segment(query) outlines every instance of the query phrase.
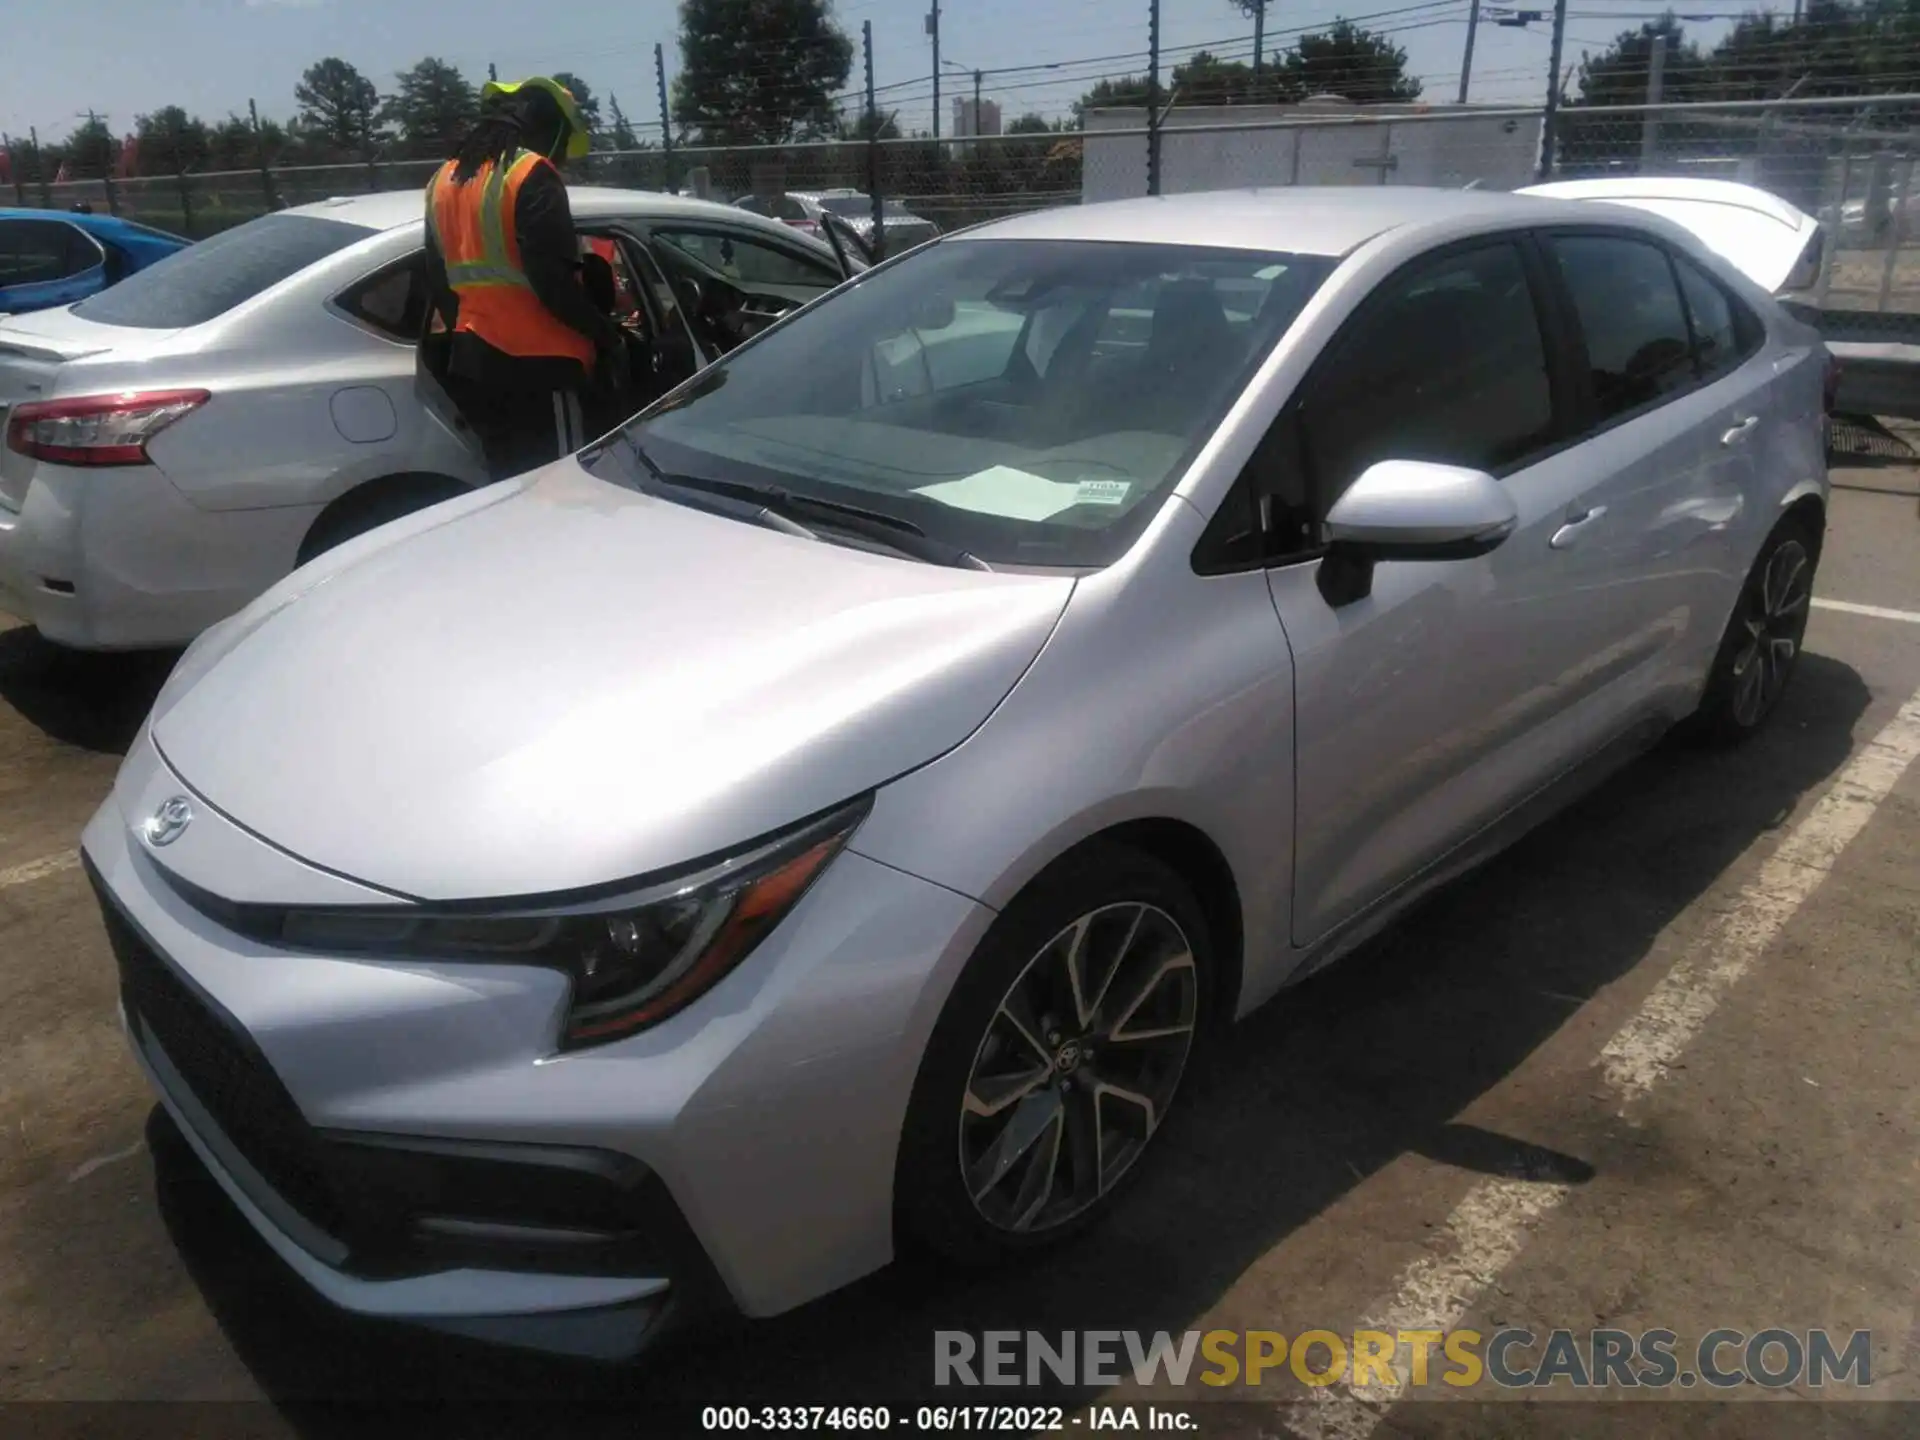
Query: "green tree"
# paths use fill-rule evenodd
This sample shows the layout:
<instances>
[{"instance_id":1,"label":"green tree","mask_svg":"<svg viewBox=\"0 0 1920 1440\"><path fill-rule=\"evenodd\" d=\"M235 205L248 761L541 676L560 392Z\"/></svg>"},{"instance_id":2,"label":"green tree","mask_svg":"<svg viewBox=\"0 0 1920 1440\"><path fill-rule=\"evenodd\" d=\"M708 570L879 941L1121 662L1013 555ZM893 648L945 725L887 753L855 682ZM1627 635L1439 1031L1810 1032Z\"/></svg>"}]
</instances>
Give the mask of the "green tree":
<instances>
[{"instance_id":1,"label":"green tree","mask_svg":"<svg viewBox=\"0 0 1920 1440\"><path fill-rule=\"evenodd\" d=\"M1282 97L1297 101L1321 95L1336 95L1359 104L1414 101L1421 96L1421 81L1406 74L1406 51L1386 37L1340 18L1327 31L1303 35L1281 56L1278 80Z\"/></svg>"},{"instance_id":2,"label":"green tree","mask_svg":"<svg viewBox=\"0 0 1920 1440\"><path fill-rule=\"evenodd\" d=\"M1028 112L1017 117L1004 127L1004 133L1010 136L1023 135L1042 135L1053 133L1054 127L1042 116L1034 112Z\"/></svg>"},{"instance_id":3,"label":"green tree","mask_svg":"<svg viewBox=\"0 0 1920 1440\"><path fill-rule=\"evenodd\" d=\"M163 175L205 169L210 153L210 138L205 122L188 115L180 106L168 106L150 114L137 117L138 162L141 173Z\"/></svg>"},{"instance_id":4,"label":"green tree","mask_svg":"<svg viewBox=\"0 0 1920 1440\"><path fill-rule=\"evenodd\" d=\"M680 42L682 65L673 87L673 120L697 130L704 141L723 143L775 143L833 133L838 127L833 95L845 85L852 66L854 44L833 22L829 0L682 0Z\"/></svg>"},{"instance_id":5,"label":"green tree","mask_svg":"<svg viewBox=\"0 0 1920 1440\"><path fill-rule=\"evenodd\" d=\"M378 122L380 103L376 87L351 64L337 57L328 57L307 68L294 91L300 118L309 136L335 158L365 156L384 136Z\"/></svg>"},{"instance_id":6,"label":"green tree","mask_svg":"<svg viewBox=\"0 0 1920 1440\"><path fill-rule=\"evenodd\" d=\"M567 71L555 71L551 77L573 95L575 102L591 132L598 133L602 127L602 118L598 99L593 93L590 86L574 73Z\"/></svg>"},{"instance_id":7,"label":"green tree","mask_svg":"<svg viewBox=\"0 0 1920 1440\"><path fill-rule=\"evenodd\" d=\"M411 153L424 156L446 156L471 126L477 114L478 94L455 65L436 57L426 57L396 76L397 90L381 106L381 117L396 128L401 142Z\"/></svg>"},{"instance_id":8,"label":"green tree","mask_svg":"<svg viewBox=\"0 0 1920 1440\"><path fill-rule=\"evenodd\" d=\"M74 178L100 178L110 174L116 160L118 148L115 138L104 120L89 118L69 135L61 147Z\"/></svg>"},{"instance_id":9,"label":"green tree","mask_svg":"<svg viewBox=\"0 0 1920 1440\"><path fill-rule=\"evenodd\" d=\"M257 137L250 118L232 114L210 130L209 141L210 149L209 168L218 171L254 169L261 163L263 153L267 164L287 163L288 137L283 127L271 119L261 120Z\"/></svg>"}]
</instances>

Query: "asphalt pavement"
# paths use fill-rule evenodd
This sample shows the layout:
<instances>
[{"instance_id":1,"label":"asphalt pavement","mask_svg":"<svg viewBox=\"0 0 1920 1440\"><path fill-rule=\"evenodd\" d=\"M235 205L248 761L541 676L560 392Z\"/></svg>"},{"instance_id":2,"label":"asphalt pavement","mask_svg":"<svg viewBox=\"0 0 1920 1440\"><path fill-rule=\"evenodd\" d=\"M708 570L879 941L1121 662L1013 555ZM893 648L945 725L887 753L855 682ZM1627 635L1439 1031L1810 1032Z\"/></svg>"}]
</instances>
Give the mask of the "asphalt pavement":
<instances>
[{"instance_id":1,"label":"asphalt pavement","mask_svg":"<svg viewBox=\"0 0 1920 1440\"><path fill-rule=\"evenodd\" d=\"M699 1434L702 1406L739 1403L856 1405L928 1393L937 1331L1351 1332L1360 1328L1674 1330L1686 1343L1714 1329L1870 1332L1872 1384L1817 1392L1806 1383L1586 1397L1564 1384L1528 1390L1336 1384L1182 1385L1053 1388L1070 1430L1097 1424L1087 1404L1161 1404L1209 1434L1323 1437L1521 1435L1908 1435L1919 1433L1920 1045L1920 511L1910 471L1841 472L1803 665L1769 733L1732 754L1664 746L1327 973L1284 995L1226 1038L1111 1223L1046 1260L989 1276L898 1266L790 1316L693 1332L624 1370L512 1355L347 1320L311 1301L178 1150L118 1035L112 962L72 848L168 666L168 657L66 656L21 627L0 630L0 1400L239 1402L194 1414L261 1434L361 1434L361 1418L339 1402L461 1401L470 1433L491 1420L528 1434L526 1402L569 1433ZM77 1408L2 1406L44 1427ZM941 1393L953 1403L1008 1400L1006 1393Z\"/></svg>"}]
</instances>

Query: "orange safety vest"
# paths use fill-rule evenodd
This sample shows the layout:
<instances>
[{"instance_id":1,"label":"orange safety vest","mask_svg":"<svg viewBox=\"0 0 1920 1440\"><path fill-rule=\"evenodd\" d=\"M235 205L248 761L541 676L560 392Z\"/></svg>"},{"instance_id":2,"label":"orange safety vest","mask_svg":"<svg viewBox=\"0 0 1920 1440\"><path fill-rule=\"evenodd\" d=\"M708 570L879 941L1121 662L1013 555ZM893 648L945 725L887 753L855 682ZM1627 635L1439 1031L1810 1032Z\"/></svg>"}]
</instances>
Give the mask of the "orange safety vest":
<instances>
[{"instance_id":1,"label":"orange safety vest","mask_svg":"<svg viewBox=\"0 0 1920 1440\"><path fill-rule=\"evenodd\" d=\"M516 357L570 357L591 370L597 354L592 340L554 317L535 294L522 268L516 230L512 221L520 187L535 167L552 163L532 150L521 149L504 171L489 160L464 184L453 181L457 161L447 161L428 184L426 196L427 225L441 253L458 305L456 332L470 332L499 351Z\"/></svg>"}]
</instances>

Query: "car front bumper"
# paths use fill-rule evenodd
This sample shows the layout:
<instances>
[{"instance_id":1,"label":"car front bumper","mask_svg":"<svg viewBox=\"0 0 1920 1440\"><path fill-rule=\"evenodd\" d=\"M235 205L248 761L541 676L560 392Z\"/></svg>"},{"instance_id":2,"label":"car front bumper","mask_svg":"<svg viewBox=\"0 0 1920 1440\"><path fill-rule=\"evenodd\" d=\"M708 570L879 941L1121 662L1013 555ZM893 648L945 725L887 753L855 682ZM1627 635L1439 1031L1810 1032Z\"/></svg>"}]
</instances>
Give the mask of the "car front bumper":
<instances>
[{"instance_id":1,"label":"car front bumper","mask_svg":"<svg viewBox=\"0 0 1920 1440\"><path fill-rule=\"evenodd\" d=\"M190 829L162 852L141 839L137 824L182 787L144 734L82 842L123 974L123 1009L135 1052L168 1111L246 1219L310 1286L344 1310L522 1346L608 1358L635 1352L673 1315L723 1304L751 1316L777 1313L855 1279L891 1259L894 1153L920 1056L948 987L992 915L974 902L851 852L841 854L777 931L706 997L658 1027L602 1048L558 1055L554 1044L567 993L561 975L528 967L374 962L270 949L228 930L193 906L164 872L239 900L313 903L323 890L358 888L273 849L198 802Z\"/></svg>"},{"instance_id":2,"label":"car front bumper","mask_svg":"<svg viewBox=\"0 0 1920 1440\"><path fill-rule=\"evenodd\" d=\"M0 605L57 643L79 649L162 648L185 644L210 625L235 612L292 569L300 542L320 506L213 511L196 508L159 470L149 467L85 469L40 463L15 508L0 500Z\"/></svg>"}]
</instances>

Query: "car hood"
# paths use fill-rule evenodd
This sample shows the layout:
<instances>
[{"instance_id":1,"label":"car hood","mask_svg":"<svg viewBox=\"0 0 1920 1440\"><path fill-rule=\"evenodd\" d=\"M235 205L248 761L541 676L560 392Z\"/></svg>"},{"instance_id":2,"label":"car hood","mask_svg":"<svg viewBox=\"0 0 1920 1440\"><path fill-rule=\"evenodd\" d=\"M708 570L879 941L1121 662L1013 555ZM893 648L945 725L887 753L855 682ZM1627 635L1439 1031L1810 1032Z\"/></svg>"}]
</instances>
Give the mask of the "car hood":
<instances>
[{"instance_id":1,"label":"car hood","mask_svg":"<svg viewBox=\"0 0 1920 1440\"><path fill-rule=\"evenodd\" d=\"M1559 199L1590 200L1622 205L1655 214L1688 230L1695 238L1771 294L1783 288L1819 228L1816 219L1769 192L1733 182L1651 177L1558 182L1523 189L1519 193Z\"/></svg>"},{"instance_id":2,"label":"car hood","mask_svg":"<svg viewBox=\"0 0 1920 1440\"><path fill-rule=\"evenodd\" d=\"M1072 590L1072 579L950 569L798 538L658 500L597 480L570 459L539 473L497 502L453 501L465 512L382 545L377 532L305 589L298 570L285 591L210 643L225 653L188 657L156 707L153 740L186 787L249 830L306 861L405 896L436 900L534 895L614 882L717 854L874 787L957 746L995 709L1045 643Z\"/></svg>"}]
</instances>

